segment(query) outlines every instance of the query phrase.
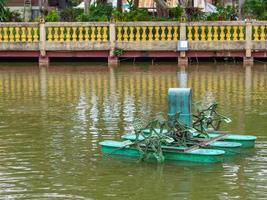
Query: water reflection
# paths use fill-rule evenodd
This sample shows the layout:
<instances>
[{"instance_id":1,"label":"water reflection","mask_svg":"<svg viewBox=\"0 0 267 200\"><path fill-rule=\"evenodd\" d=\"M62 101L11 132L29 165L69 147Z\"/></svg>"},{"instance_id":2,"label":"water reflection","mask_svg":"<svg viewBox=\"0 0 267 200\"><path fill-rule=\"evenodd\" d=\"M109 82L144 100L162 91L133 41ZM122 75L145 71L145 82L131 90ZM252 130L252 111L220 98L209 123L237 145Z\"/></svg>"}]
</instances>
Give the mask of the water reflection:
<instances>
[{"instance_id":1,"label":"water reflection","mask_svg":"<svg viewBox=\"0 0 267 200\"><path fill-rule=\"evenodd\" d=\"M180 70L177 74L178 83L177 87L183 88L187 88L188 87L187 85L188 75L187 71L186 71L184 66L183 65L180 69Z\"/></svg>"},{"instance_id":2,"label":"water reflection","mask_svg":"<svg viewBox=\"0 0 267 200\"><path fill-rule=\"evenodd\" d=\"M193 65L187 68L179 68L175 65L134 66L123 65L118 68L110 68L98 66L53 66L48 69L34 67L12 66L0 66L0 73L0 178L0 199L123 199L175 199L179 197L183 199L262 199L266 198L267 156L266 122L267 110L267 74L266 65L258 65L251 67L246 67L235 65ZM167 112L167 95L168 87L192 87L194 101L200 100L207 91L211 91L220 104L221 112L232 117L233 123L224 128L232 131L255 134L259 137L255 150L248 152L250 156L237 156L222 164L214 165L194 165L186 163L167 163L162 166L158 166L153 163L138 163L134 160L124 159L101 159L98 142L104 139L119 139L122 133L130 130L132 121L138 117L145 120L159 111Z\"/></svg>"}]
</instances>

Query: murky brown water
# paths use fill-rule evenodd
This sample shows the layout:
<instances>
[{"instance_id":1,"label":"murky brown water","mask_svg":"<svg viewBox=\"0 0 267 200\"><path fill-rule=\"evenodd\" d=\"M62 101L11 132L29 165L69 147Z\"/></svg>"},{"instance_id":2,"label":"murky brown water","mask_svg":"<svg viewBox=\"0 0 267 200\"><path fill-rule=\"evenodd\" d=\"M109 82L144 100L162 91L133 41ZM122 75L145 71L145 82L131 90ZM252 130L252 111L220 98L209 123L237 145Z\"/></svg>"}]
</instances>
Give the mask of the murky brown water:
<instances>
[{"instance_id":1,"label":"murky brown water","mask_svg":"<svg viewBox=\"0 0 267 200\"><path fill-rule=\"evenodd\" d=\"M235 65L194 65L184 70L179 68L174 64L166 64L154 65L144 64L140 66L124 65L113 70L98 64L89 66L80 64L53 66L47 70L25 63L16 66L0 63L0 199L135 199L267 199L267 65L257 65L252 68ZM102 159L98 142L104 139L119 139L122 133L128 130L132 121L136 117L151 116L159 111L167 112L167 91L169 87L175 87L180 86L193 87L193 101L199 100L206 91L212 92L219 102L221 112L232 117L233 123L224 129L241 133L258 135L258 139L254 150L247 151L247 156L239 155L224 163L208 165L176 162L166 162L163 166L152 163L138 163L134 160L110 158Z\"/></svg>"}]
</instances>

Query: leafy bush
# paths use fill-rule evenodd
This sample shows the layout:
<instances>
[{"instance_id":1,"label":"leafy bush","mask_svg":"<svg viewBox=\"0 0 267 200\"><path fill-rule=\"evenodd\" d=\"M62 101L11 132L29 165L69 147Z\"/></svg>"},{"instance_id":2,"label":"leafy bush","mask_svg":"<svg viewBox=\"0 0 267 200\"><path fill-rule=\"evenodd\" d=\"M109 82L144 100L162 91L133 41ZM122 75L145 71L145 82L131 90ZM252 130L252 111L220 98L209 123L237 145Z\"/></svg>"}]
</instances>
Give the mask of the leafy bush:
<instances>
[{"instance_id":1,"label":"leafy bush","mask_svg":"<svg viewBox=\"0 0 267 200\"><path fill-rule=\"evenodd\" d=\"M206 20L207 17L205 13L201 11L201 9L199 8L189 7L185 9L188 21L202 21Z\"/></svg>"},{"instance_id":2,"label":"leafy bush","mask_svg":"<svg viewBox=\"0 0 267 200\"><path fill-rule=\"evenodd\" d=\"M41 16L36 16L33 20L33 22L40 22L41 18Z\"/></svg>"},{"instance_id":3,"label":"leafy bush","mask_svg":"<svg viewBox=\"0 0 267 200\"><path fill-rule=\"evenodd\" d=\"M184 12L184 8L183 8L179 5L176 6L178 7L171 8L169 14L170 14L170 18L173 18L177 20L180 20Z\"/></svg>"},{"instance_id":4,"label":"leafy bush","mask_svg":"<svg viewBox=\"0 0 267 200\"><path fill-rule=\"evenodd\" d=\"M158 16L156 17L152 17L152 15L148 21L177 21L177 19L175 18L159 17Z\"/></svg>"},{"instance_id":5,"label":"leafy bush","mask_svg":"<svg viewBox=\"0 0 267 200\"><path fill-rule=\"evenodd\" d=\"M173 16L176 14L177 17L170 18L164 17L159 17L151 16L147 10L145 9L136 9L128 12L124 12L122 13L116 10L114 10L112 14L115 20L118 21L126 21L124 22L131 21L170 21L172 20L177 21L178 15L182 15L177 12Z\"/></svg>"},{"instance_id":6,"label":"leafy bush","mask_svg":"<svg viewBox=\"0 0 267 200\"><path fill-rule=\"evenodd\" d=\"M215 13L213 13L207 14L207 20L212 21L225 21L230 20L233 15L235 14L234 9L232 6L227 6L226 8L222 6L218 6L217 8L217 12Z\"/></svg>"},{"instance_id":7,"label":"leafy bush","mask_svg":"<svg viewBox=\"0 0 267 200\"><path fill-rule=\"evenodd\" d=\"M6 1L4 0L0 0L0 22L4 22L7 21L8 18L7 15L9 11L5 6L6 5Z\"/></svg>"},{"instance_id":8,"label":"leafy bush","mask_svg":"<svg viewBox=\"0 0 267 200\"><path fill-rule=\"evenodd\" d=\"M267 0L246 0L243 7L243 14L247 17L251 18L255 18L259 20L267 20Z\"/></svg>"},{"instance_id":9,"label":"leafy bush","mask_svg":"<svg viewBox=\"0 0 267 200\"><path fill-rule=\"evenodd\" d=\"M20 13L17 11L10 11L10 9L6 7L5 6L5 2L4 0L0 0L0 22L21 22L22 20Z\"/></svg>"},{"instance_id":10,"label":"leafy bush","mask_svg":"<svg viewBox=\"0 0 267 200\"><path fill-rule=\"evenodd\" d=\"M53 10L49 11L45 19L45 21L50 22L55 22L60 21L60 17L58 12L56 10Z\"/></svg>"},{"instance_id":11,"label":"leafy bush","mask_svg":"<svg viewBox=\"0 0 267 200\"><path fill-rule=\"evenodd\" d=\"M80 15L76 17L76 20L81 22L85 22L90 21L90 15L83 13L80 14Z\"/></svg>"},{"instance_id":12,"label":"leafy bush","mask_svg":"<svg viewBox=\"0 0 267 200\"><path fill-rule=\"evenodd\" d=\"M81 1L79 0L68 0L67 3L68 8L69 7L73 7L79 5Z\"/></svg>"},{"instance_id":13,"label":"leafy bush","mask_svg":"<svg viewBox=\"0 0 267 200\"><path fill-rule=\"evenodd\" d=\"M118 11L114 11L112 14L115 20L118 21L151 21L151 18L147 10L143 9L138 9L128 12L124 12L122 13Z\"/></svg>"},{"instance_id":14,"label":"leafy bush","mask_svg":"<svg viewBox=\"0 0 267 200\"><path fill-rule=\"evenodd\" d=\"M83 12L83 9L74 9L70 7L68 7L64 9L60 12L60 17L61 21L71 22L76 21L76 20L79 16L79 15L83 14L84 10Z\"/></svg>"},{"instance_id":15,"label":"leafy bush","mask_svg":"<svg viewBox=\"0 0 267 200\"><path fill-rule=\"evenodd\" d=\"M21 17L21 14L17 11L11 11L8 9L6 13L7 21L16 22L21 22L23 21Z\"/></svg>"},{"instance_id":16,"label":"leafy bush","mask_svg":"<svg viewBox=\"0 0 267 200\"><path fill-rule=\"evenodd\" d=\"M89 14L80 13L76 18L77 21L83 21L81 22L92 21L109 21L111 17L113 8L112 9L112 4L97 4L99 5L94 4L89 7Z\"/></svg>"},{"instance_id":17,"label":"leafy bush","mask_svg":"<svg viewBox=\"0 0 267 200\"><path fill-rule=\"evenodd\" d=\"M113 55L117 56L121 56L124 52L124 50L119 48L115 48L113 52Z\"/></svg>"},{"instance_id":18,"label":"leafy bush","mask_svg":"<svg viewBox=\"0 0 267 200\"><path fill-rule=\"evenodd\" d=\"M90 21L103 21L104 19L109 20L110 20L112 14L112 10L113 10L112 4L101 4L97 5L91 5L89 8Z\"/></svg>"}]
</instances>

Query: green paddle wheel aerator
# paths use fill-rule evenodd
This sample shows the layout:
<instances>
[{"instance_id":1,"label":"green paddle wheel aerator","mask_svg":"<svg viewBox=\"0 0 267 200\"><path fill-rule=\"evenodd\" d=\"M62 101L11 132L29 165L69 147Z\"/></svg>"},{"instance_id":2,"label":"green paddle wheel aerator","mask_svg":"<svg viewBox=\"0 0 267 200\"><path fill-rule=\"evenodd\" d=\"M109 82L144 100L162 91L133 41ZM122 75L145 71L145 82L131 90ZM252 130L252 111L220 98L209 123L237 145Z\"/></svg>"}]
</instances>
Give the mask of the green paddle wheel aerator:
<instances>
[{"instance_id":1,"label":"green paddle wheel aerator","mask_svg":"<svg viewBox=\"0 0 267 200\"><path fill-rule=\"evenodd\" d=\"M103 152L107 155L124 155L139 156L139 160L142 161L152 158L157 160L157 162L162 163L167 159L196 161L199 162L216 162L221 159L217 159L230 149L230 152L241 147L250 147L254 146L255 136L229 134L224 132L218 132L219 129L222 123L230 123L231 119L217 112L218 103L214 102L210 103L205 102L198 102L197 105L196 114L192 114L191 109L192 102L191 97L191 89L187 88L170 88L168 95L168 103L169 107L167 120L162 112L157 113L153 119L145 124L143 119L136 119L133 123L134 134L126 134L121 137L126 140L122 142L112 141L108 141L100 142Z\"/></svg>"}]
</instances>

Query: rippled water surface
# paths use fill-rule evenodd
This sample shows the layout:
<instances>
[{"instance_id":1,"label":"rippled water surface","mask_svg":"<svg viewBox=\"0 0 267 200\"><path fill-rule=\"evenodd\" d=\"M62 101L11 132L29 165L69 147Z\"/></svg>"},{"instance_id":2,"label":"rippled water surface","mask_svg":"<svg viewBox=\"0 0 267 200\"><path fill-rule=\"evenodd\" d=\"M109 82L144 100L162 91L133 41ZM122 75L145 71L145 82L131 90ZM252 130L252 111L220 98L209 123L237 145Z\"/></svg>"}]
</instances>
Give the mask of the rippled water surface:
<instances>
[{"instance_id":1,"label":"rippled water surface","mask_svg":"<svg viewBox=\"0 0 267 200\"><path fill-rule=\"evenodd\" d=\"M52 66L48 69L41 69L31 64L10 65L2 63L0 67L0 199L125 199L246 199L267 199L267 65L257 65L252 68L239 65L193 65L184 70L173 64L165 64L155 65L143 64L139 66L123 65L118 68L112 69L96 64L92 65L69 64L56 66ZM221 112L232 117L233 123L224 127L224 129L240 133L258 135L256 147L230 159L223 163L208 165L177 162L165 162L162 166L154 163L139 163L131 159L103 158L101 154L98 142L104 139L119 139L122 134L130 129L131 123L136 117L148 118L160 111L167 112L167 95L168 87L187 86L193 88L193 101L198 101L208 91L219 101Z\"/></svg>"}]
</instances>

